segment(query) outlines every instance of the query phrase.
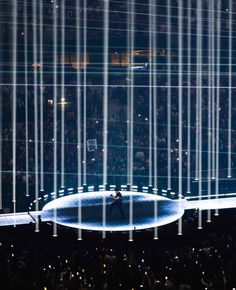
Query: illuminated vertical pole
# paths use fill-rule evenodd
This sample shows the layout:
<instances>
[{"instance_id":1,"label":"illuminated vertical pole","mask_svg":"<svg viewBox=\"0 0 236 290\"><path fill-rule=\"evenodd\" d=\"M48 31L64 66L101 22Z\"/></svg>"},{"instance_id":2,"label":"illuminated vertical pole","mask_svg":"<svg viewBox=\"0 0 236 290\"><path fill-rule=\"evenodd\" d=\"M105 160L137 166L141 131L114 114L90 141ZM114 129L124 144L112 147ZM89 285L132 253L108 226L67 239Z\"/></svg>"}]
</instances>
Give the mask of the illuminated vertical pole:
<instances>
[{"instance_id":1,"label":"illuminated vertical pole","mask_svg":"<svg viewBox=\"0 0 236 290\"><path fill-rule=\"evenodd\" d=\"M13 62L12 68L13 72L13 81L12 112L12 156L13 168L12 172L13 176L13 196L12 194L13 209L14 215L16 212L16 97L17 99L16 92L17 71L17 9L18 1L14 1L13 6L13 12L12 16L13 22Z\"/></svg>"},{"instance_id":2,"label":"illuminated vertical pole","mask_svg":"<svg viewBox=\"0 0 236 290\"><path fill-rule=\"evenodd\" d=\"M168 182L167 189L171 191L171 0L168 0L167 9L167 161L168 179L167 184Z\"/></svg>"},{"instance_id":3,"label":"illuminated vertical pole","mask_svg":"<svg viewBox=\"0 0 236 290\"><path fill-rule=\"evenodd\" d=\"M109 66L108 68L109 56L109 0L104 0L104 32L103 61L103 74L104 79L103 94L103 144L103 182L104 188L106 188L107 182L107 166L108 144L108 72ZM105 229L106 223L106 198L107 197L103 196L103 226ZM105 231L103 231L103 238L105 238Z\"/></svg>"},{"instance_id":4,"label":"illuminated vertical pole","mask_svg":"<svg viewBox=\"0 0 236 290\"><path fill-rule=\"evenodd\" d=\"M61 107L61 188L65 188L65 0L62 0L61 7L61 101L60 99Z\"/></svg>"},{"instance_id":5,"label":"illuminated vertical pole","mask_svg":"<svg viewBox=\"0 0 236 290\"><path fill-rule=\"evenodd\" d=\"M87 183L87 151L87 144L86 146L87 132L87 105L87 0L84 0L83 11L84 11L83 20L83 36L84 40L83 47L83 61L84 69L83 88L84 93L83 100L83 184L86 185Z\"/></svg>"},{"instance_id":6,"label":"illuminated vertical pole","mask_svg":"<svg viewBox=\"0 0 236 290\"><path fill-rule=\"evenodd\" d=\"M183 81L183 1L179 0L178 7L178 30L179 28L178 37L178 48L179 54L178 65L179 69L178 90L178 103L179 101L178 108L179 115L178 124L178 136L179 142L178 153L179 157L178 172L178 185L179 199L183 198L182 197L182 118L183 108L182 104L183 100L182 101L183 95L182 89ZM178 224L178 235L182 235L182 218L180 218Z\"/></svg>"},{"instance_id":7,"label":"illuminated vertical pole","mask_svg":"<svg viewBox=\"0 0 236 290\"><path fill-rule=\"evenodd\" d=\"M220 75L221 71L220 66L220 60L221 40L221 1L219 0L217 2L217 81L216 110L216 168L215 172L216 172L215 178L216 194L216 198L218 198L219 190L219 132L220 126L219 122L220 114L220 85L221 87L220 80ZM218 215L218 209L217 208L214 215Z\"/></svg>"},{"instance_id":8,"label":"illuminated vertical pole","mask_svg":"<svg viewBox=\"0 0 236 290\"><path fill-rule=\"evenodd\" d=\"M198 0L200 1L197 1L197 81L197 96L198 118L198 133L199 137L198 142L198 161L197 159L198 167L198 180L199 178L198 187L198 195L199 199L201 199L202 193L202 0ZM202 227L202 212L199 208L198 223L198 228L201 229Z\"/></svg>"},{"instance_id":9,"label":"illuminated vertical pole","mask_svg":"<svg viewBox=\"0 0 236 290\"><path fill-rule=\"evenodd\" d=\"M152 21L153 25L152 34L152 38L153 58L153 127L154 133L153 131L154 139L154 145L153 143L154 151L154 188L157 189L158 187L158 162L157 141L157 133L158 135L157 128L157 42L156 21L156 6L154 0L152 0L152 5L153 9L152 12L152 16L153 20ZM155 201L154 208L154 215L156 221L158 218L158 203L159 202ZM158 227L154 227L154 239L157 240L158 238Z\"/></svg>"},{"instance_id":10,"label":"illuminated vertical pole","mask_svg":"<svg viewBox=\"0 0 236 290\"><path fill-rule=\"evenodd\" d=\"M40 65L41 63L40 72L40 192L44 192L44 132L43 134L44 128L43 129L44 124L43 118L44 116L44 112L43 107L44 103L43 96L44 91L43 84L43 66L44 68L43 61L43 0L40 0L40 14L39 12L40 18Z\"/></svg>"},{"instance_id":11,"label":"illuminated vertical pole","mask_svg":"<svg viewBox=\"0 0 236 290\"><path fill-rule=\"evenodd\" d=\"M3 206L2 191L2 91L0 87L0 208L1 210Z\"/></svg>"},{"instance_id":12,"label":"illuminated vertical pole","mask_svg":"<svg viewBox=\"0 0 236 290\"><path fill-rule=\"evenodd\" d=\"M29 140L28 136L29 132L28 123L28 20L27 16L28 12L27 0L24 0L24 65L25 75L24 82L24 86L25 92L24 90L25 96L25 151L26 175L26 195L28 198L29 194L29 149L28 144Z\"/></svg>"},{"instance_id":13,"label":"illuminated vertical pole","mask_svg":"<svg viewBox=\"0 0 236 290\"><path fill-rule=\"evenodd\" d=\"M3 139L2 131L3 113L3 102L2 98L3 98L2 90L2 86L0 86L0 208L1 210L3 206L2 187L2 137ZM2 71L2 50L1 52L2 44L2 36L0 33L0 71ZM0 76L0 83L2 83L3 82L2 77L2 73Z\"/></svg>"},{"instance_id":14,"label":"illuminated vertical pole","mask_svg":"<svg viewBox=\"0 0 236 290\"><path fill-rule=\"evenodd\" d=\"M215 1L213 1L212 4L212 35L211 39L212 45L211 44L212 54L212 73L211 71L212 77L212 119L211 123L212 127L212 170L211 178L214 179L215 179L215 135L215 22L216 24L215 17Z\"/></svg>"},{"instance_id":15,"label":"illuminated vertical pole","mask_svg":"<svg viewBox=\"0 0 236 290\"><path fill-rule=\"evenodd\" d=\"M149 0L149 186L152 186L152 142L153 138L152 125L152 107L153 89L152 84L153 66L153 52L154 54L152 42L153 42L152 36L153 26L153 11L152 0Z\"/></svg>"},{"instance_id":16,"label":"illuminated vertical pole","mask_svg":"<svg viewBox=\"0 0 236 290\"><path fill-rule=\"evenodd\" d=\"M232 174L231 165L231 140L232 134L231 130L232 126L232 0L229 0L229 53L229 73L228 88L229 86L228 93L228 175L227 173L228 178L231 178Z\"/></svg>"},{"instance_id":17,"label":"illuminated vertical pole","mask_svg":"<svg viewBox=\"0 0 236 290\"><path fill-rule=\"evenodd\" d=\"M38 172L39 168L38 159L38 94L37 96L38 90L37 71L38 55L38 51L37 46L38 48L37 33L37 7L36 0L34 0L33 3L33 51L34 71L34 145L35 165L35 199L36 201L35 208L37 212L39 209L38 196L39 198L39 177ZM38 232L39 230L39 223L37 219L35 231Z\"/></svg>"},{"instance_id":18,"label":"illuminated vertical pole","mask_svg":"<svg viewBox=\"0 0 236 290\"><path fill-rule=\"evenodd\" d=\"M188 86L187 90L188 94L187 99L187 145L187 193L189 194L191 191L191 21L192 7L191 0L189 0L188 3L188 33L187 31L188 37L188 41L187 39L188 45L188 77L187 75L188 81Z\"/></svg>"},{"instance_id":19,"label":"illuminated vertical pole","mask_svg":"<svg viewBox=\"0 0 236 290\"><path fill-rule=\"evenodd\" d=\"M80 50L80 0L76 0L76 40L77 62L77 172L78 182L77 180L78 189L80 188L82 184L81 175L82 171L81 164L81 66L80 59L81 55ZM78 222L80 226L82 220L81 201L82 200L78 199ZM78 234L78 240L82 240L82 232L80 228L79 227Z\"/></svg>"},{"instance_id":20,"label":"illuminated vertical pole","mask_svg":"<svg viewBox=\"0 0 236 290\"><path fill-rule=\"evenodd\" d=\"M133 116L134 112L134 73L133 69L134 63L134 24L135 10L134 8L135 4L135 0L130 0L131 10L130 9L131 15L131 23L130 30L131 28L130 43L130 65L132 69L130 74L131 78L130 89L130 121L129 119L130 125L130 166L129 170L130 180L130 187L132 191L133 183L133 132L134 134L133 129L134 120ZM133 224L133 197L131 193L129 203L129 222L131 228ZM134 231L130 230L129 235L129 241L133 241L133 232Z\"/></svg>"},{"instance_id":21,"label":"illuminated vertical pole","mask_svg":"<svg viewBox=\"0 0 236 290\"><path fill-rule=\"evenodd\" d=\"M130 64L131 58L131 33L130 29L131 19L131 6L129 1L127 1L127 57L127 77L128 81L127 88L127 185L130 185L130 177L129 173L130 163L130 94L131 88L130 84L131 76Z\"/></svg>"},{"instance_id":22,"label":"illuminated vertical pole","mask_svg":"<svg viewBox=\"0 0 236 290\"><path fill-rule=\"evenodd\" d=\"M54 197L56 200L57 196L57 39L57 6L57 0L54 0L53 7L53 162L53 185ZM56 237L57 235L57 227L56 223L54 223L53 228L53 236ZM55 207L54 212L54 219L56 219L57 215L57 211Z\"/></svg>"},{"instance_id":23,"label":"illuminated vertical pole","mask_svg":"<svg viewBox=\"0 0 236 290\"><path fill-rule=\"evenodd\" d=\"M197 41L197 46L196 55L197 53L196 62L196 77L195 75L196 81L196 123L196 128L195 130L196 134L195 153L195 180L199 181L199 89L200 91L199 82L199 70L198 72L199 66L199 25L200 27L198 16L199 18L199 8L197 8L197 14L198 12L197 19L197 33L196 37ZM199 1L202 1L200 0L198 1L197 2L197 6L199 6Z\"/></svg>"},{"instance_id":24,"label":"illuminated vertical pole","mask_svg":"<svg viewBox=\"0 0 236 290\"><path fill-rule=\"evenodd\" d=\"M212 47L211 49L212 44L211 40L212 28L212 0L208 2L208 163L207 168L208 166L207 175L207 179L208 195L208 199L210 199L211 191L211 144L212 146L211 139L211 120L212 122L211 116L211 112L212 106L211 102L212 94L212 77L211 73L212 67ZM211 210L207 210L207 222L211 222Z\"/></svg>"}]
</instances>

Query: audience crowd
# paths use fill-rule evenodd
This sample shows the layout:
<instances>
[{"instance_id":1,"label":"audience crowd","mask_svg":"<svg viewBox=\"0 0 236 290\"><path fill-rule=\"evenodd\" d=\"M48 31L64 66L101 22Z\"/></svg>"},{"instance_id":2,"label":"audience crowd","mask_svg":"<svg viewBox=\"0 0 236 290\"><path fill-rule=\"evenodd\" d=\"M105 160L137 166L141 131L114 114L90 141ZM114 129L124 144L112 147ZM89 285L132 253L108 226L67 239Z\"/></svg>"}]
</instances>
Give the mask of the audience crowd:
<instances>
[{"instance_id":1,"label":"audience crowd","mask_svg":"<svg viewBox=\"0 0 236 290\"><path fill-rule=\"evenodd\" d=\"M40 233L34 233L34 225L22 226L15 228L1 228L0 265L1 286L6 285L4 289L23 289L52 290L56 289L71 290L105 289L114 290L118 289L129 290L135 289L182 290L232 290L236 288L235 269L236 265L235 220L235 213L228 210L213 218L212 223L205 223L202 230L197 230L197 218L194 212L184 218L183 231L183 236L177 236L177 224L172 224L159 229L159 240L153 240L153 231L134 232L134 238L133 242L128 242L128 234L108 233L106 239L101 239L101 233L84 232L82 241L77 240L77 233L69 229L58 228L58 237L49 238L52 233L52 227L47 224L40 225Z\"/></svg>"}]
</instances>

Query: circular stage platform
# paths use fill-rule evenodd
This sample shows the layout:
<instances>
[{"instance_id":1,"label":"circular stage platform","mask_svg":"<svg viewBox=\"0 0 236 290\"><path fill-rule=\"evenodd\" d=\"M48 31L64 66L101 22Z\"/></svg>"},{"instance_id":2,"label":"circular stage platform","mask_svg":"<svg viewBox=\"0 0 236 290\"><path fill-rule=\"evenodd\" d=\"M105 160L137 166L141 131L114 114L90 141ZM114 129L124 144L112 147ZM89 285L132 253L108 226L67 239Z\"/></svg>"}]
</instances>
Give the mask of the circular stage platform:
<instances>
[{"instance_id":1,"label":"circular stage platform","mask_svg":"<svg viewBox=\"0 0 236 290\"><path fill-rule=\"evenodd\" d=\"M104 231L120 231L137 230L162 226L177 220L184 214L184 206L177 200L173 200L160 196L152 194L136 192L122 191L123 198L122 205L124 216L122 216L121 212L117 206L113 207L112 213L110 212L111 206L114 200L111 196L112 192L110 191L98 191L96 192L89 192L70 195L59 198L52 201L45 205L42 210L41 217L42 221L51 221L64 226L89 230ZM130 209L133 214L131 214L132 218L130 220ZM105 212L105 219L102 218Z\"/></svg>"}]
</instances>

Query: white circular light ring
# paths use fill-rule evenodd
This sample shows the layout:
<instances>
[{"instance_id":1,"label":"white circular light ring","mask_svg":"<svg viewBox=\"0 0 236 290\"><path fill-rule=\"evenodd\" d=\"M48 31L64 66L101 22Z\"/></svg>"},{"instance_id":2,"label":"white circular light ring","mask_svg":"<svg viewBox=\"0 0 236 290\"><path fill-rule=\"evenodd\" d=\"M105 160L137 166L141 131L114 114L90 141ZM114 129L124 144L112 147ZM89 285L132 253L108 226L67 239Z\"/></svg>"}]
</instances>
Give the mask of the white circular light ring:
<instances>
[{"instance_id":1,"label":"white circular light ring","mask_svg":"<svg viewBox=\"0 0 236 290\"><path fill-rule=\"evenodd\" d=\"M104 204L107 209L107 213L113 200L110 196L113 191L98 191L96 192L92 192L82 193L61 197L52 201L45 205L42 211L42 221L51 221L64 226L88 230L101 231L121 231L138 230L162 226L178 220L184 213L184 203L182 203L177 200L172 200L165 197L152 194L138 192L122 191L123 199L123 205L126 211L126 219L122 222L119 216L119 211L117 210L116 215L117 221L111 220L106 215L106 219L104 222L101 215L96 221L96 215L101 212ZM133 222L130 224L129 215L130 198L133 200ZM77 215L79 212L79 204L81 205L82 221L78 222ZM155 206L157 210L157 216L153 215ZM90 213L87 216L84 212ZM94 222L90 222L92 218Z\"/></svg>"}]
</instances>

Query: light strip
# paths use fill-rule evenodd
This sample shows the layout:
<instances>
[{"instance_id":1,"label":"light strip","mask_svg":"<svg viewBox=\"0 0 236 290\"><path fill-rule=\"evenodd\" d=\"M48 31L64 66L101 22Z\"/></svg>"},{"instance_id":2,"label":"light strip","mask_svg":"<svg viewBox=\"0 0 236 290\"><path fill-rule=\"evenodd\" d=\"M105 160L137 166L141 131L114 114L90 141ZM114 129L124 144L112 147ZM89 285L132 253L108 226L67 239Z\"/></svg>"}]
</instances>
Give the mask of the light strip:
<instances>
[{"instance_id":1,"label":"light strip","mask_svg":"<svg viewBox=\"0 0 236 290\"><path fill-rule=\"evenodd\" d=\"M24 0L24 64L25 76L24 80L25 82L24 86L25 94L25 140L25 165L26 183L25 181L26 187L26 196L29 197L29 148L28 144L29 140L28 115L28 17L27 19L28 11L27 0Z\"/></svg>"},{"instance_id":2,"label":"light strip","mask_svg":"<svg viewBox=\"0 0 236 290\"><path fill-rule=\"evenodd\" d=\"M134 73L132 69L130 75L131 79L130 98L130 121L129 119L130 125L130 145L129 143L130 149L130 166L129 170L130 180L130 187L132 190L133 182L133 134L134 132L133 127L134 121L133 117L134 113ZM130 28L131 26L131 32L130 39L131 37L130 48L130 64L132 68L134 64L134 54L133 56L134 48L134 34L135 8L135 0L130 0L131 20ZM133 197L131 194L130 196L129 218L129 223L131 228L132 228L133 220ZM130 230L129 235L129 241L133 241L133 232L134 231Z\"/></svg>"},{"instance_id":3,"label":"light strip","mask_svg":"<svg viewBox=\"0 0 236 290\"><path fill-rule=\"evenodd\" d=\"M87 115L87 0L84 0L83 11L84 11L83 20L83 48L83 70L84 68L83 77L83 127L83 185L85 185L86 187L87 181L87 145L86 141L87 137L87 119L86 121Z\"/></svg>"},{"instance_id":4,"label":"light strip","mask_svg":"<svg viewBox=\"0 0 236 290\"><path fill-rule=\"evenodd\" d=\"M208 166L207 178L208 182L207 183L208 199L210 199L211 191L211 141L211 113L212 103L211 105L212 90L210 86L212 85L211 67L212 59L212 50L211 46L212 46L211 38L212 24L211 13L212 1L208 1L208 13L209 17L208 24L208 35L209 33L208 42L208 56L209 54L208 63L208 86L209 84L208 93L208 154L207 152L208 159L208 163L207 168ZM212 211L208 210L207 215L207 222L211 222L211 212Z\"/></svg>"},{"instance_id":5,"label":"light strip","mask_svg":"<svg viewBox=\"0 0 236 290\"><path fill-rule=\"evenodd\" d=\"M234 196L236 195L236 193L221 193L219 196L219 198L225 197ZM207 199L211 199L216 197L216 196L215 194L211 194L210 197L207 193L207 195L202 195L202 198ZM195 196L186 196L185 199L187 200L196 199L199 197Z\"/></svg>"},{"instance_id":6,"label":"light strip","mask_svg":"<svg viewBox=\"0 0 236 290\"><path fill-rule=\"evenodd\" d=\"M43 104L44 106L43 93L44 95L43 86L43 38L43 0L40 0L40 14L39 12L40 18L40 61L41 65L40 70L40 191L43 192L44 190L44 141L44 132L43 134L44 128L43 129L44 124L43 118L44 116L44 111Z\"/></svg>"},{"instance_id":7,"label":"light strip","mask_svg":"<svg viewBox=\"0 0 236 290\"><path fill-rule=\"evenodd\" d=\"M220 108L220 59L221 39L220 40L221 33L221 1L218 0L217 5L217 20L218 18L217 25L217 85L216 114L216 177L215 183L216 191L216 198L218 198L219 192L219 145L220 147L219 141L220 143L219 136L220 116L219 112ZM218 209L217 208L214 215L218 215Z\"/></svg>"},{"instance_id":8,"label":"light strip","mask_svg":"<svg viewBox=\"0 0 236 290\"><path fill-rule=\"evenodd\" d=\"M109 87L120 87L124 88L124 87L128 88L132 86L126 85L115 85L109 84ZM134 87L141 88L149 88L149 85L140 85L134 84ZM105 85L100 84L90 85L89 83L88 87L102 87ZM14 84L16 87L19 86L25 86L25 83L16 83ZM4 85L8 86L13 85L13 83L0 83L0 85ZM168 86L166 85L161 85L161 84L156 87L161 88L168 88ZM44 84L45 87L49 87L48 86L52 87L55 85L53 84ZM226 86L220 86L221 89L227 89L230 87ZM75 84L71 84L67 86L70 87L76 87L76 85ZM188 84L187 86L183 85L182 89L186 89L188 88ZM191 88L197 89L199 87L191 85ZM178 86L172 85L171 84L171 88L178 88ZM205 85L201 87L207 89L210 87L208 86ZM209 86L212 88L216 89L218 87L216 86ZM56 87L60 87L62 85L58 83ZM232 86L232 89L236 89L236 87ZM29 84L28 84L29 87L33 85ZM196 74L196 73L197 72L193 73ZM174 74L173 72L172 74Z\"/></svg>"},{"instance_id":9,"label":"light strip","mask_svg":"<svg viewBox=\"0 0 236 290\"><path fill-rule=\"evenodd\" d=\"M129 86L126 86L127 90L127 185L130 185L130 176L129 172L130 164L130 95L131 85L127 85ZM127 30L126 28L127 34L127 50L128 62L130 62L131 54L131 49L130 44L131 46L131 41L130 25L131 21L130 10L130 4L128 0L127 5L129 14L128 12L127 15ZM127 68L127 72L126 70L128 82L130 82L131 76L131 71L128 63Z\"/></svg>"},{"instance_id":10,"label":"light strip","mask_svg":"<svg viewBox=\"0 0 236 290\"><path fill-rule=\"evenodd\" d=\"M199 181L199 91L201 88L200 89L199 78L199 53L200 55L199 46L199 28L200 24L199 17L199 3L201 0L197 2L197 12L196 10L197 15L196 19L197 23L197 27L196 40L197 49L196 54L197 52L196 63L196 77L195 75L197 85L196 94L196 127L195 134L196 138L195 149L195 180Z\"/></svg>"},{"instance_id":11,"label":"light strip","mask_svg":"<svg viewBox=\"0 0 236 290\"><path fill-rule=\"evenodd\" d=\"M2 86L0 86L0 209L2 209L2 138L3 140L2 132L2 128L3 114L2 107L3 101ZM2 54L1 48L3 45L0 41L0 67L2 66L3 52ZM2 74L0 71L0 83L2 80Z\"/></svg>"},{"instance_id":12,"label":"light strip","mask_svg":"<svg viewBox=\"0 0 236 290\"><path fill-rule=\"evenodd\" d=\"M228 178L231 178L232 174L232 170L231 165L232 167L231 156L231 143L232 131L231 133L232 125L232 12L233 14L232 8L233 10L232 4L232 0L229 0L229 80L228 99L229 97L228 104Z\"/></svg>"},{"instance_id":13,"label":"light strip","mask_svg":"<svg viewBox=\"0 0 236 290\"><path fill-rule=\"evenodd\" d=\"M35 172L35 198L36 202L35 207L37 212L39 208L38 198L39 196L39 177L38 173L39 168L38 151L38 98L37 77L37 66L34 66L34 142L35 140L34 144ZM33 3L33 60L35 65L38 61L38 51L37 46L38 48L37 33L38 32L37 25L37 9L36 0L33 0L32 5ZM37 220L35 230L37 233L39 230L39 223Z\"/></svg>"},{"instance_id":14,"label":"light strip","mask_svg":"<svg viewBox=\"0 0 236 290\"><path fill-rule=\"evenodd\" d=\"M112 28L111 27L110 31L117 31L124 32L124 29ZM100 28L95 26L91 26L90 28L95 30L98 31L100 30ZM149 31L143 30L141 30L137 29L136 32L142 32L146 33ZM227 39L228 37L228 36L224 34L222 37L223 39ZM12 24L13 24L13 20L12 22L8 21L6 21L3 23ZM73 28L75 27L71 25L67 25L68 28ZM52 25L48 24L45 24L45 27L49 27ZM167 33L165 32L160 31L161 34L165 35ZM227 21L222 21L222 23L227 24ZM172 18L176 20L176 18L173 14ZM160 15L155 15L158 16L163 16L163 14L158 14ZM19 24L19 25L24 23L21 22L17 23ZM176 6L171 6L174 8L176 8ZM173 35L175 35L177 34L173 32ZM203 34L203 36L208 36L205 34ZM196 12L195 9L192 9L192 10ZM141 15L137 13L136 13L134 14L139 15ZM207 20L207 18L204 18L204 20ZM117 20L115 23L119 23ZM225 28L223 31L227 31ZM141 14L142 15L148 15L146 14ZM3 21L0 22L2 25ZM116 13L118 11L116 10L115 10ZM183 35L186 35L184 32ZM71 20L74 18L70 18ZM159 22L162 23L163 25L163 22ZM114 10L112 10L113 11L114 13ZM202 10L205 11L207 10ZM125 14L124 12L123 14ZM234 36L233 38L235 38ZM102 10L101 11L102 13Z\"/></svg>"},{"instance_id":15,"label":"light strip","mask_svg":"<svg viewBox=\"0 0 236 290\"><path fill-rule=\"evenodd\" d=\"M3 138L2 133L3 125L2 127L3 117L3 95L2 88L0 85L0 209L4 208L3 207L3 203L2 188L2 154L2 140ZM0 50L0 60L2 61L2 53ZM0 73L0 81L2 81L2 76ZM1 48L2 44L0 41L0 46ZM1 63L3 62L0 62L0 67L1 65Z\"/></svg>"},{"instance_id":16,"label":"light strip","mask_svg":"<svg viewBox=\"0 0 236 290\"><path fill-rule=\"evenodd\" d=\"M61 101L63 104L63 100L65 100L65 0L62 0L61 5ZM62 103L61 108L61 188L65 188L65 107Z\"/></svg>"},{"instance_id":17,"label":"light strip","mask_svg":"<svg viewBox=\"0 0 236 290\"><path fill-rule=\"evenodd\" d=\"M189 0L188 3L188 30L188 41L187 39L188 45L188 86L187 90L188 94L187 105L187 124L188 122L187 129L187 193L189 194L191 191L191 66L191 31L192 25L191 27L192 14L192 7L191 0Z\"/></svg>"},{"instance_id":18,"label":"light strip","mask_svg":"<svg viewBox=\"0 0 236 290\"><path fill-rule=\"evenodd\" d=\"M153 28L154 28L152 32L153 44L153 93L153 121L154 139L153 143L154 149L154 188L158 188L158 154L157 150L158 146L157 141L158 136L157 127L157 53L156 55L157 47L157 41L156 22L156 8L154 8L153 13Z\"/></svg>"},{"instance_id":19,"label":"light strip","mask_svg":"<svg viewBox=\"0 0 236 290\"><path fill-rule=\"evenodd\" d=\"M158 188L158 162L157 141L158 134L157 129L157 79L157 64L156 66L157 60L157 46L156 15L156 7L154 6L152 10L152 22L153 26L152 33L152 38L153 58L153 121L154 129L153 127L154 133L153 131L154 139L154 145L153 143L154 149L154 188ZM158 203L156 200L154 203L154 212L155 222L158 218ZM158 227L154 227L154 239L157 240L158 238ZM153 0L152 0L152 4L154 3Z\"/></svg>"},{"instance_id":20,"label":"light strip","mask_svg":"<svg viewBox=\"0 0 236 290\"><path fill-rule=\"evenodd\" d=\"M105 189L107 185L107 163L108 153L107 149L108 145L108 72L109 50L109 2L108 0L104 0L104 37L103 58L104 56L103 62L104 60L103 69L103 77L104 77L103 81L104 85L103 90L103 183ZM103 200L103 226L106 226L106 198L104 195ZM105 238L105 231L103 231L103 238Z\"/></svg>"},{"instance_id":21,"label":"light strip","mask_svg":"<svg viewBox=\"0 0 236 290\"><path fill-rule=\"evenodd\" d=\"M153 14L152 7L152 0L149 0L149 30L148 34L149 40L149 56L148 54L149 60L149 70L148 74L149 78L149 186L152 186L152 165L153 167L152 146L153 135L152 128L152 105L153 91L152 87L153 63L153 54L156 53L153 48L153 41L152 32L154 28L153 25L153 17L152 12Z\"/></svg>"},{"instance_id":22,"label":"light strip","mask_svg":"<svg viewBox=\"0 0 236 290\"><path fill-rule=\"evenodd\" d=\"M178 137L179 141L178 145L179 164L178 162L178 187L179 199L181 198L182 194L182 123L183 105L182 107L183 97L182 87L183 79L183 56L182 52L183 42L183 14L182 16L183 10L183 0L179 0L178 7L178 38L179 58L178 57L179 64L178 68L179 72L178 85L179 85L178 90L178 110L179 114L178 123L178 130L179 128ZM178 224L178 235L182 235L182 218L180 218Z\"/></svg>"},{"instance_id":23,"label":"light strip","mask_svg":"<svg viewBox=\"0 0 236 290\"><path fill-rule=\"evenodd\" d=\"M80 42L81 42L80 37L80 0L76 0L76 40L77 62L77 91L76 89L77 95L77 177L78 179L77 184L78 188L81 188L82 184L81 176L82 172L81 163L81 114L81 61L80 63L81 55L80 51L81 47ZM78 223L81 224L82 220L81 201L79 198L78 203ZM82 232L80 228L78 230L78 240L82 240Z\"/></svg>"},{"instance_id":24,"label":"light strip","mask_svg":"<svg viewBox=\"0 0 236 290\"><path fill-rule=\"evenodd\" d=\"M210 0L212 1L212 18L211 16L212 22L212 30L211 39L212 43L211 47L212 51L212 63L211 68L212 66L212 73L211 71L212 77L212 124L211 122L212 126L212 179L215 179L215 89L217 88L215 85L215 2L214 0Z\"/></svg>"},{"instance_id":25,"label":"light strip","mask_svg":"<svg viewBox=\"0 0 236 290\"><path fill-rule=\"evenodd\" d=\"M197 75L198 77L199 88L197 92L197 98L198 108L199 118L198 116L199 122L199 129L198 134L199 132L198 149L198 169L199 171L198 176L199 180L198 187L198 194L199 200L201 200L202 190L202 1L198 1L197 4L197 11L198 9L197 18L197 27L198 35L197 39L198 47L197 61L198 73ZM202 229L202 214L201 210L199 210L198 217L198 229Z\"/></svg>"},{"instance_id":26,"label":"light strip","mask_svg":"<svg viewBox=\"0 0 236 290\"><path fill-rule=\"evenodd\" d=\"M16 212L16 96L16 85L15 85L17 81L17 46L17 10L18 0L14 1L12 15L13 19L16 19L16 21L14 21L13 30L13 60L12 58L13 63L12 67L13 73L13 82L12 87L13 85L12 106L12 156L13 168L12 172L13 180L13 185L12 183L13 189L12 199L13 205L13 209L14 215Z\"/></svg>"},{"instance_id":27,"label":"light strip","mask_svg":"<svg viewBox=\"0 0 236 290\"><path fill-rule=\"evenodd\" d=\"M55 85L53 88L53 136L54 140L53 147L53 172L54 170L53 177L53 190L55 194L54 197L56 200L57 196L57 39L58 41L57 34L57 0L54 0L53 5L53 82ZM56 237L57 235L57 227L56 223L54 223L53 228L53 236ZM54 218L57 218L57 210L55 207L54 212Z\"/></svg>"},{"instance_id":28,"label":"light strip","mask_svg":"<svg viewBox=\"0 0 236 290\"><path fill-rule=\"evenodd\" d=\"M167 156L167 172L168 170L167 176L168 174L167 189L171 191L171 107L172 109L171 100L171 52L172 54L171 45L171 0L168 0L167 9L167 60L167 82L168 86L167 91Z\"/></svg>"}]
</instances>

